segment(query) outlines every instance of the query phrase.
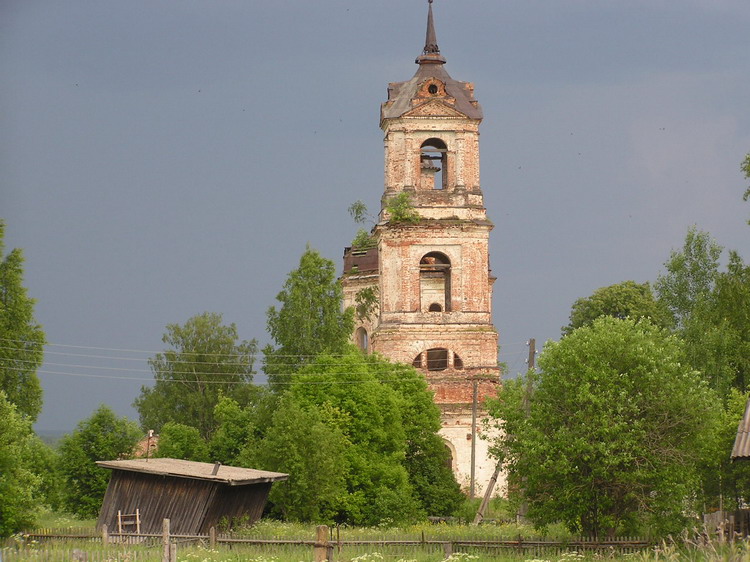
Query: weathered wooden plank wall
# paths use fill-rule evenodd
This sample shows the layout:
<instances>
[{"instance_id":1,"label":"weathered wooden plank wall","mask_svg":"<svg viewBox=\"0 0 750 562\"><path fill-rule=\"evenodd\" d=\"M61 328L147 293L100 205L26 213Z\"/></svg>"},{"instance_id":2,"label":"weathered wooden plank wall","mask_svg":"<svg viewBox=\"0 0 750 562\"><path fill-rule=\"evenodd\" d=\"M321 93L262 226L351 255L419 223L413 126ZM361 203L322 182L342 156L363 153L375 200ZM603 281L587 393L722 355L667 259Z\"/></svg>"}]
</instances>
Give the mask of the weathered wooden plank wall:
<instances>
[{"instance_id":1,"label":"weathered wooden plank wall","mask_svg":"<svg viewBox=\"0 0 750 562\"><path fill-rule=\"evenodd\" d=\"M103 503L96 529L100 530L105 523L112 533L118 531L117 516L118 510L125 514L140 513L142 533L160 533L163 519L170 519L172 532L176 534L190 534L207 533L209 528L218 525L224 519L230 520L240 518L247 524L260 520L272 483L262 483L239 486L231 486L225 483L188 478L179 478L135 472L114 470Z\"/></svg>"}]
</instances>

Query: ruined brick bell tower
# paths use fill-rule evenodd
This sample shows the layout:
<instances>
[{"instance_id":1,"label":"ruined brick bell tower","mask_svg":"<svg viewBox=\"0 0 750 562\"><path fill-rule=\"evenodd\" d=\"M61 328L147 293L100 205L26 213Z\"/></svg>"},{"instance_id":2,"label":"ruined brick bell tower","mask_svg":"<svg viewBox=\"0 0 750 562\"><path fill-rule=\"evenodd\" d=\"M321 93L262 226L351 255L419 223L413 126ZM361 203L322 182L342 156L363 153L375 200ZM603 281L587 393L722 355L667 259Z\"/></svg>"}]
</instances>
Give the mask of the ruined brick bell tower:
<instances>
[{"instance_id":1,"label":"ruined brick bell tower","mask_svg":"<svg viewBox=\"0 0 750 562\"><path fill-rule=\"evenodd\" d=\"M388 84L388 99L381 107L380 125L385 135L385 186L378 221L372 232L376 247L345 249L343 283L346 306L355 306L367 294L375 297L377 306L369 315L359 315L354 339L361 348L381 354L394 361L411 364L423 372L442 412L442 435L452 454L454 471L460 484L469 489L473 460L477 494L488 483L495 464L487 455L487 442L472 436L472 403L476 386L481 418L483 397L496 394L500 375L497 360L498 335L492 323L491 310L493 277L490 271L488 242L492 224L487 218L480 186L479 159L479 126L483 113L473 94L473 84L452 79L444 68L445 60L438 48L430 0L425 48L415 62L420 66L410 81Z\"/></svg>"}]
</instances>

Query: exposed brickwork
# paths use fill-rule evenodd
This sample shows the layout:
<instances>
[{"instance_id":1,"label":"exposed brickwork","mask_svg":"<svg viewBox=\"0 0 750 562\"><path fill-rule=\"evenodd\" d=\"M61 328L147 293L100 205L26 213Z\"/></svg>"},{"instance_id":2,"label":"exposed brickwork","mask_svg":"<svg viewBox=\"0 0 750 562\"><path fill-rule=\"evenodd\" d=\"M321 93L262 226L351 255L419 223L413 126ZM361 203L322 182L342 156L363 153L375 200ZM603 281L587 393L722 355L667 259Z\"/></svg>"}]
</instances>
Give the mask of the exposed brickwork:
<instances>
[{"instance_id":1,"label":"exposed brickwork","mask_svg":"<svg viewBox=\"0 0 750 562\"><path fill-rule=\"evenodd\" d=\"M454 470L461 484L468 485L472 442L471 429L473 390L476 381L480 417L486 397L495 396L500 383L497 362L498 336L491 319L493 278L489 264L489 234L493 226L486 216L480 184L479 153L479 127L482 111L473 96L473 84L451 80L440 63L423 63L412 81L389 84L389 99L381 107L381 126L385 134L384 191L378 225L372 230L379 246L367 255L345 254L345 270L342 278L345 306L354 306L357 293L367 287L377 287L379 302L377 314L358 322L358 329L367 331L369 348L395 361L412 364L423 371L442 413L442 434L454 456ZM413 224L393 222L387 206L390 198L407 191L420 220ZM488 456L488 441L476 439L477 491L488 482L495 463ZM372 266L377 253L377 267Z\"/></svg>"}]
</instances>

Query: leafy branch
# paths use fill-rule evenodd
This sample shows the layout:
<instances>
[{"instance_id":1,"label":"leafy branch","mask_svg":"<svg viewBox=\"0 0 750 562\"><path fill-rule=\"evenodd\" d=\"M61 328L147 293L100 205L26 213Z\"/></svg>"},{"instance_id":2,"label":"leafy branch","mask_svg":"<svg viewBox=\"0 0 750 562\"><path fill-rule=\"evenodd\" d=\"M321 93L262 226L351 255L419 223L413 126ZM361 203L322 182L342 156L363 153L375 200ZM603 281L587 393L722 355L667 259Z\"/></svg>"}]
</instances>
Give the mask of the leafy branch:
<instances>
[{"instance_id":1,"label":"leafy branch","mask_svg":"<svg viewBox=\"0 0 750 562\"><path fill-rule=\"evenodd\" d=\"M349 206L348 211L350 215L357 224L363 224L368 221L374 225L374 220L372 216L369 212L364 202L357 200ZM365 228L360 228L352 241L352 248L363 250L373 248L378 244L376 240Z\"/></svg>"},{"instance_id":2,"label":"leafy branch","mask_svg":"<svg viewBox=\"0 0 750 562\"><path fill-rule=\"evenodd\" d=\"M355 295L355 310L357 318L361 321L370 319L377 312L379 304L379 290L377 286L371 286L359 290Z\"/></svg>"}]
</instances>

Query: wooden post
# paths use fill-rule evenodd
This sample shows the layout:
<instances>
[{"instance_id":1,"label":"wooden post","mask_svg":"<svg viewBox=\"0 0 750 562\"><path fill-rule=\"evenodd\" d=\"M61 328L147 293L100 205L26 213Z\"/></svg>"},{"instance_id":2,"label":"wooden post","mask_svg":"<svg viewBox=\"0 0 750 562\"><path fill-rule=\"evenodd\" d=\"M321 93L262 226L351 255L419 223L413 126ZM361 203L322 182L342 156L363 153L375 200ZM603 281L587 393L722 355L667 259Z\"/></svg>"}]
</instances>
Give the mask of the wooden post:
<instances>
[{"instance_id":1,"label":"wooden post","mask_svg":"<svg viewBox=\"0 0 750 562\"><path fill-rule=\"evenodd\" d=\"M442 545L444 546L444 550L445 558L449 558L452 556L453 552L453 543L451 542L446 542Z\"/></svg>"},{"instance_id":2,"label":"wooden post","mask_svg":"<svg viewBox=\"0 0 750 562\"><path fill-rule=\"evenodd\" d=\"M316 536L314 550L314 562L325 562L328 558L328 527L325 525L321 525L316 528Z\"/></svg>"},{"instance_id":3,"label":"wooden post","mask_svg":"<svg viewBox=\"0 0 750 562\"><path fill-rule=\"evenodd\" d=\"M530 371L535 371L536 342L535 338L530 338L527 343L529 350L527 362L528 366L527 375L527 381L522 403L526 417L530 417L530 403L533 390L531 377L529 375ZM528 505L524 498L518 508L516 519L519 524L525 523L528 510ZM520 491L522 496L526 492L522 484ZM525 475L522 479L522 483L526 481Z\"/></svg>"},{"instance_id":4,"label":"wooden post","mask_svg":"<svg viewBox=\"0 0 750 562\"><path fill-rule=\"evenodd\" d=\"M498 462L485 492L482 502L472 524L478 525L483 520L490 501L501 468L501 464Z\"/></svg>"},{"instance_id":5,"label":"wooden post","mask_svg":"<svg viewBox=\"0 0 750 562\"><path fill-rule=\"evenodd\" d=\"M170 519L163 519L162 532L162 562L170 562Z\"/></svg>"},{"instance_id":6,"label":"wooden post","mask_svg":"<svg viewBox=\"0 0 750 562\"><path fill-rule=\"evenodd\" d=\"M177 543L171 543L169 546L169 562L177 562Z\"/></svg>"},{"instance_id":7,"label":"wooden post","mask_svg":"<svg viewBox=\"0 0 750 562\"><path fill-rule=\"evenodd\" d=\"M471 435L471 455L470 478L470 492L469 496L472 500L475 496L475 481L476 459L477 418L478 386L476 378L473 382L472 418Z\"/></svg>"},{"instance_id":8,"label":"wooden post","mask_svg":"<svg viewBox=\"0 0 750 562\"><path fill-rule=\"evenodd\" d=\"M109 544L108 527L106 523L102 525L102 543L105 547Z\"/></svg>"},{"instance_id":9,"label":"wooden post","mask_svg":"<svg viewBox=\"0 0 750 562\"><path fill-rule=\"evenodd\" d=\"M210 549L214 549L216 545L216 530L215 526L211 526L209 530L209 539Z\"/></svg>"}]
</instances>

